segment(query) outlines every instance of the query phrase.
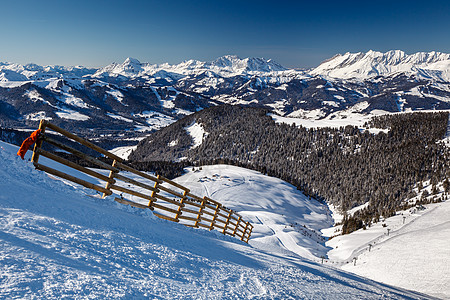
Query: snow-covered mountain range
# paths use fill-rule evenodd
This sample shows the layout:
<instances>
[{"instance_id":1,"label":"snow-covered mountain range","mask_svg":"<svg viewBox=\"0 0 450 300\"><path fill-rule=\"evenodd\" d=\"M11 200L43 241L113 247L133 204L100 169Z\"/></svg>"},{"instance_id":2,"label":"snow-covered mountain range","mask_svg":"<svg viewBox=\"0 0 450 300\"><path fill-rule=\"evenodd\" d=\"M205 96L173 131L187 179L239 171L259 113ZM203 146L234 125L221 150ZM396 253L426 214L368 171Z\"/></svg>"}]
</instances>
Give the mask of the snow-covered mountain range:
<instances>
[{"instance_id":1,"label":"snow-covered mountain range","mask_svg":"<svg viewBox=\"0 0 450 300\"><path fill-rule=\"evenodd\" d=\"M404 52L399 50L385 52L384 53L373 51L353 53L347 53L343 55L337 55L321 64L316 68L311 71L311 75L326 75L334 78L347 79L353 79L355 78L363 80L373 77L380 76L390 76L401 73L404 73L410 76L416 76L425 79L431 78L443 81L450 81L450 54L435 52L421 52L409 55Z\"/></svg>"},{"instance_id":2,"label":"snow-covered mountain range","mask_svg":"<svg viewBox=\"0 0 450 300\"><path fill-rule=\"evenodd\" d=\"M11 63L0 63L0 127L28 128L35 127L39 118L47 118L58 124L75 128L78 133L88 136L94 128L96 134L105 134L120 130L128 130L129 134L158 129L184 116L205 108L223 103L269 107L282 116L310 119L339 119L357 115L368 115L373 113L424 110L450 110L450 54L436 52L409 54L397 50L384 53L372 51L365 53L348 53L331 58L313 69L303 71L288 69L273 61L260 58L240 58L229 54L210 62L190 60L175 65L142 63L136 59L128 58L122 63L113 63L103 68L93 69L81 67L39 66L34 64L22 65Z\"/></svg>"}]
</instances>

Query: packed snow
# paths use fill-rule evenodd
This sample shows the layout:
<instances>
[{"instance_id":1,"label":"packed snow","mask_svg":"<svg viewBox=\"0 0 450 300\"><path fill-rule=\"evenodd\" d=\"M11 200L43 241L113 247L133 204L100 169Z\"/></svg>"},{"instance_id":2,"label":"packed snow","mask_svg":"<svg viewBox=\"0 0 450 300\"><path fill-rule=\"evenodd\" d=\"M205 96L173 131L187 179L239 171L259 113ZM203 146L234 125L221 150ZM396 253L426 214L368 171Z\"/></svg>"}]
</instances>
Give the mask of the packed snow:
<instances>
[{"instance_id":1,"label":"packed snow","mask_svg":"<svg viewBox=\"0 0 450 300\"><path fill-rule=\"evenodd\" d=\"M280 242L276 242L272 231L289 235L292 230L275 227L276 219L293 209L306 214L297 217L312 227L327 220L313 212L326 208L308 200L292 187L278 180L251 171L231 169L221 166L205 168L205 173L192 171L177 180L186 184L192 184L193 189L204 189L204 182L212 183L205 192L214 198L231 199L224 204L251 219L257 230L248 245L236 239L216 232L190 228L155 218L150 211L117 204L111 197L100 199L90 190L65 183L34 169L31 163L16 156L17 147L0 142L0 244L0 298L34 298L57 299L65 298L204 299L428 299L425 295L385 285L303 258L283 245L287 238L280 235ZM248 193L242 196L232 192L234 185L240 191L244 191L248 184L257 194ZM41 157L43 163L56 167ZM296 191L298 200L283 197L293 197ZM223 170L219 177L212 175ZM292 212L285 219L294 217ZM278 217L273 219L270 211ZM270 187L274 182L277 188Z\"/></svg>"}]
</instances>

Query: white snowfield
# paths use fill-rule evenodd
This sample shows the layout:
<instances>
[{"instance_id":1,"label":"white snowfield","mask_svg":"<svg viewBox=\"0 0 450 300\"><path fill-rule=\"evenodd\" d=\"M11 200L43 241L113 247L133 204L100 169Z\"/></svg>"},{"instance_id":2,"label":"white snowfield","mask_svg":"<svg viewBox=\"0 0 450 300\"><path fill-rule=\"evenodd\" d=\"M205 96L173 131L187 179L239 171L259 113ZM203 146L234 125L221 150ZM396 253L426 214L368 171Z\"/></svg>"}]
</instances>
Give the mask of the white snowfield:
<instances>
[{"instance_id":1,"label":"white snowfield","mask_svg":"<svg viewBox=\"0 0 450 300\"><path fill-rule=\"evenodd\" d=\"M439 204L427 205L427 209L410 214L406 212L388 220L386 228L382 228L383 234L378 236L375 241L370 241L372 245L370 253L366 247L357 257L356 264L352 263L344 265L343 269L378 281L429 294L444 299L450 299L450 270L449 266L450 258L450 200ZM410 220L403 226L403 217ZM353 239L358 240L358 233L354 234ZM387 235L388 228L390 228L389 237ZM359 232L360 236L365 233Z\"/></svg>"},{"instance_id":2,"label":"white snowfield","mask_svg":"<svg viewBox=\"0 0 450 300\"><path fill-rule=\"evenodd\" d=\"M297 191L297 201L293 198L296 192L294 188L281 181L253 172L219 166L222 177L213 176L217 170L205 168L206 173L191 173L179 178L180 182L192 184L194 190L200 190L238 211L255 223L255 232L248 245L232 237L224 236L216 231L193 229L155 218L150 211L133 208L116 203L110 197L103 199L88 196L92 191L66 184L34 169L31 163L16 156L17 147L0 142L0 299L7 299L103 299L107 298L140 299L430 299L426 295L388 286L324 265L312 262L295 253L289 238L296 239L293 228L279 228L278 222L299 220L312 230L321 223L328 224L329 218L319 214L325 209L323 205L308 201ZM306 246L308 239L299 245L304 253L314 253L316 245ZM256 194L244 193L244 186L249 186ZM211 185L206 186L197 180L210 181ZM297 216L294 212L305 213Z\"/></svg>"}]
</instances>

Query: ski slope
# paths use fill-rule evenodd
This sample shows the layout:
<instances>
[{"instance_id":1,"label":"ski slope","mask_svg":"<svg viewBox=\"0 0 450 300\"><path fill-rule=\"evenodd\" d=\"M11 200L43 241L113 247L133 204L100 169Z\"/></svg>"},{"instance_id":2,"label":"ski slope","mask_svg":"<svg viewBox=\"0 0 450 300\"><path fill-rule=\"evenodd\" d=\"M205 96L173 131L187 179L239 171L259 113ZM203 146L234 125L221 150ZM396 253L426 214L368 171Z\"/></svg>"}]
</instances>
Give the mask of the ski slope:
<instances>
[{"instance_id":1,"label":"ski slope","mask_svg":"<svg viewBox=\"0 0 450 300\"><path fill-rule=\"evenodd\" d=\"M343 265L342 269L382 282L421 292L444 299L450 299L450 289L448 285L450 281L450 270L449 266L450 258L450 222L448 217L450 213L450 201L427 205L422 210L410 209L384 221L387 226L383 228L380 223L365 232L361 230L346 236L342 236L331 240L330 243L334 243L334 250L329 253L331 257L336 257L346 252L341 249L353 244L350 248L356 249L349 258L351 262L353 257L357 257L356 264L352 262ZM372 244L370 252L368 249L368 243ZM336 249L338 243L341 247ZM390 233L386 232L389 227Z\"/></svg>"},{"instance_id":2,"label":"ski slope","mask_svg":"<svg viewBox=\"0 0 450 300\"><path fill-rule=\"evenodd\" d=\"M142 210L115 203L110 196L104 200L91 196L92 192L78 186L70 186L34 169L30 162L21 160L15 154L17 148L0 141L0 298L41 299L82 298L103 299L107 298L162 299L428 299L428 296L378 283L340 270L312 262L273 242L273 233L266 230L271 224L261 222L249 245L231 237L224 236L217 232L187 228L180 225L155 218L149 210ZM232 202L223 203L233 209L240 210L254 220L268 217L271 210L284 211L278 208L277 199L283 198L283 193L293 193L280 190L276 198L268 192L257 194L251 199L237 197L236 201L240 206L234 207ZM309 204L296 204L290 199L280 204L292 203L292 208L306 211L304 219L312 227L323 221L313 213L318 209ZM216 199L227 193L227 189L208 188L207 193ZM239 176L244 176L244 182L227 183L241 185L250 184L243 170ZM254 183L255 192L271 189ZM188 177L178 179L188 184ZM279 189L283 188L283 184L278 183Z\"/></svg>"}]
</instances>

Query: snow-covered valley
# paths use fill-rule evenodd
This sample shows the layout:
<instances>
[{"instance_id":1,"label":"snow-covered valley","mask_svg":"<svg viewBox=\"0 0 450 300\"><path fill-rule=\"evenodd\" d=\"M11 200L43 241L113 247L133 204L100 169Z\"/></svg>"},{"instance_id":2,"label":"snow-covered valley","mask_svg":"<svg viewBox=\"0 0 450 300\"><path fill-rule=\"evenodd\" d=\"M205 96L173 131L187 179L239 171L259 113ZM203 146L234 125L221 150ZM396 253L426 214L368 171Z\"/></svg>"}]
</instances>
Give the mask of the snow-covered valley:
<instances>
[{"instance_id":1,"label":"snow-covered valley","mask_svg":"<svg viewBox=\"0 0 450 300\"><path fill-rule=\"evenodd\" d=\"M23 161L15 155L17 147L1 142L0 147L0 248L0 298L103 298L228 299L233 298L252 299L427 299L426 295L379 283L312 260L327 253L332 248L327 248L319 232L332 224L330 212L323 204L310 200L290 185L282 181L253 171L221 165L192 170L176 180L202 195L207 195L240 213L256 226L249 245L214 231L192 229L155 218L150 211L133 208L116 203L111 196L101 200L89 190L66 184L38 171L27 161ZM445 202L432 211L437 212L446 207ZM438 296L447 297L446 291L436 291ZM448 252L442 256L445 262L449 261ZM404 247L404 242L390 244ZM431 236L434 227L425 231ZM438 239L444 241L449 239L442 235ZM437 215L424 214L434 219ZM444 269L441 278L447 276ZM412 278L418 274L407 274Z\"/></svg>"}]
</instances>

